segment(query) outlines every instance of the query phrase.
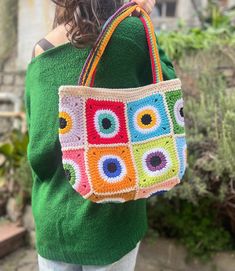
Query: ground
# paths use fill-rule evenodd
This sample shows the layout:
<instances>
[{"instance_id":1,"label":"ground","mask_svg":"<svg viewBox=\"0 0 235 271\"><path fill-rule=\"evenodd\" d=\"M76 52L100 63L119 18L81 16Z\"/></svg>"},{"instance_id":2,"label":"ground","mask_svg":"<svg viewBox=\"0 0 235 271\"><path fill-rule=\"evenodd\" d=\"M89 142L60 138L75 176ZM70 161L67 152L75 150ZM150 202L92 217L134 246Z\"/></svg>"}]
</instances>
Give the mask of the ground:
<instances>
[{"instance_id":1,"label":"ground","mask_svg":"<svg viewBox=\"0 0 235 271\"><path fill-rule=\"evenodd\" d=\"M4 259L4 261L0 261L0 270L3 271L38 271L37 260L37 255L35 251L35 250L27 248L21 248ZM136 270L134 271L143 271L141 270L150 271L158 271L162 270L163 271L163 269L156 269L156 267L150 264L146 266L146 260L144 260L139 254ZM164 269L164 271L172 271L172 269L168 269L168 270Z\"/></svg>"},{"instance_id":2,"label":"ground","mask_svg":"<svg viewBox=\"0 0 235 271\"><path fill-rule=\"evenodd\" d=\"M34 249L25 247L20 249L1 260L0 261L0 270L3 271L38 271L37 260L37 255L35 250ZM146 253L147 251L144 243L142 243L140 248L138 257L137 261L137 265L135 271L173 271L172 269L168 269L162 268L163 267L157 265L156 262L153 262L154 256L153 258L153 253ZM123 271L125 270L121 270L119 271Z\"/></svg>"},{"instance_id":3,"label":"ground","mask_svg":"<svg viewBox=\"0 0 235 271\"><path fill-rule=\"evenodd\" d=\"M206 264L203 264L199 261L195 259L191 262L186 263L185 258L187 254L185 248L177 244L171 240L164 239L158 238L152 239L146 239L142 240L137 260L137 263L135 271L234 271L235 261L235 252L225 252L219 253L215 256L213 261ZM24 247L11 254L0 261L0 271L38 271L37 260L37 255L35 250L31 248ZM124 269L119 271L125 271Z\"/></svg>"}]
</instances>

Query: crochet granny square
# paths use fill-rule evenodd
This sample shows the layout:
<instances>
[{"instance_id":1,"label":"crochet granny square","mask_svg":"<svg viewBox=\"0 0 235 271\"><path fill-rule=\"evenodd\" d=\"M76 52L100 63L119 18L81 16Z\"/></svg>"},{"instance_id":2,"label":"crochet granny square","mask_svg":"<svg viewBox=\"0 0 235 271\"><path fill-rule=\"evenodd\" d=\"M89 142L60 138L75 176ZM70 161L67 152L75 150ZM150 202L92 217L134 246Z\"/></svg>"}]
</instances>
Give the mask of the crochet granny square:
<instances>
[{"instance_id":1,"label":"crochet granny square","mask_svg":"<svg viewBox=\"0 0 235 271\"><path fill-rule=\"evenodd\" d=\"M67 178L73 188L85 198L99 203L112 202L122 202L144 198L169 190L179 183L185 172L187 147L184 128L183 102L180 79L161 82L157 84L124 91L80 86L74 87L64 86L60 88L60 120L59 135L63 157L63 163ZM110 91L114 92L111 98Z\"/></svg>"}]
</instances>

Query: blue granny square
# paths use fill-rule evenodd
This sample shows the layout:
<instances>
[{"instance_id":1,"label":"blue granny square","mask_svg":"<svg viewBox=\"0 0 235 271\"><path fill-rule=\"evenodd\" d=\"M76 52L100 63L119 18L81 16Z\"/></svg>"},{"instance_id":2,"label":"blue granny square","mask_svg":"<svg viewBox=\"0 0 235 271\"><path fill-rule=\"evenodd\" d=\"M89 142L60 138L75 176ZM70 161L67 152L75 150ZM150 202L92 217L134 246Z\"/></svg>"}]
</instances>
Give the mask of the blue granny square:
<instances>
[{"instance_id":1,"label":"blue granny square","mask_svg":"<svg viewBox=\"0 0 235 271\"><path fill-rule=\"evenodd\" d=\"M161 94L155 94L137 101L127 103L128 118L131 141L134 142L147 141L145 140L153 139L160 136L170 134L170 125L168 116L166 112L163 97Z\"/></svg>"},{"instance_id":2,"label":"blue granny square","mask_svg":"<svg viewBox=\"0 0 235 271\"><path fill-rule=\"evenodd\" d=\"M186 162L187 156L187 147L186 140L184 136L180 137L177 137L176 139L176 143L178 155L180 162L180 167L179 178L182 179L184 175L186 167L187 160Z\"/></svg>"}]
</instances>

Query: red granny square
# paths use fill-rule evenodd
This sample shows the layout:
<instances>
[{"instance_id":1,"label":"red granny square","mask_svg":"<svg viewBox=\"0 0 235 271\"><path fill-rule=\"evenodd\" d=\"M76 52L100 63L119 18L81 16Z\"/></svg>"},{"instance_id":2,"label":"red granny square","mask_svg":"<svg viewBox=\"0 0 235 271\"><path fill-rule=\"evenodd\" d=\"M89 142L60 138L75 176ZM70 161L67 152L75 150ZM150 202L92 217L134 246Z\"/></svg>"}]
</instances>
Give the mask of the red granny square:
<instances>
[{"instance_id":1,"label":"red granny square","mask_svg":"<svg viewBox=\"0 0 235 271\"><path fill-rule=\"evenodd\" d=\"M115 102L102 100L102 101L97 100L93 99L88 99L86 103L86 123L87 129L88 143L93 144L108 144L123 143L127 143L128 141L126 122L125 113L125 104L121 102Z\"/></svg>"}]
</instances>

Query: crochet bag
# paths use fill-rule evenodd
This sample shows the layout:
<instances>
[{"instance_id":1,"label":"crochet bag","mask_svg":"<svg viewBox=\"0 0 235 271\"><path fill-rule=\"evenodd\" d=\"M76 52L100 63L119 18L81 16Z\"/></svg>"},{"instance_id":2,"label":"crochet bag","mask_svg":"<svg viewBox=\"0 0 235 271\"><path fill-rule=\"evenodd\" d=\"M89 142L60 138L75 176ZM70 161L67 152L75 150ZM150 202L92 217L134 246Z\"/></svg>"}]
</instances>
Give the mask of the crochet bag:
<instances>
[{"instance_id":1,"label":"crochet bag","mask_svg":"<svg viewBox=\"0 0 235 271\"><path fill-rule=\"evenodd\" d=\"M164 192L169 190L179 183L184 174L186 166L186 146L183 109L183 102L180 79L176 79L164 81L158 52L154 28L149 15L135 3L128 3L120 8L106 23L94 47L88 56L79 80L79 86L61 86L58 91L59 97L59 138L63 155L62 160L66 177L74 189L83 197L97 203L115 202L119 203L143 198L147 198L160 192ZM140 19L144 26L148 43L152 69L153 83L143 87L120 89L97 88L93 86L97 66L112 35L119 23L134 12L136 7L140 8Z\"/></svg>"}]
</instances>

